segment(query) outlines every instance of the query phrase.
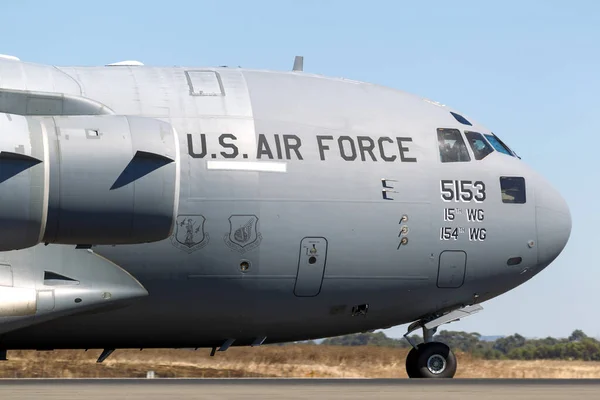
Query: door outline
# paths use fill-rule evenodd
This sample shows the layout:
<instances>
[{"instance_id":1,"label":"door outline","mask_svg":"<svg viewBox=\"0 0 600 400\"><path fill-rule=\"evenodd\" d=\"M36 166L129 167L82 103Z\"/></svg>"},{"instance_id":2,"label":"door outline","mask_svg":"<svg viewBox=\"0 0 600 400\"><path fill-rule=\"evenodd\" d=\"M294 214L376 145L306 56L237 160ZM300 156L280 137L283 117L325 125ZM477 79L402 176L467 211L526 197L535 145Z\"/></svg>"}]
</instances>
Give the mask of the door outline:
<instances>
[{"instance_id":1,"label":"door outline","mask_svg":"<svg viewBox=\"0 0 600 400\"><path fill-rule=\"evenodd\" d=\"M301 239L300 243L299 256L297 270L294 287L294 295L297 297L315 297L319 295L321 291L323 283L327 260L328 246L328 241L325 237L319 236L306 236ZM314 295L297 295L296 291L298 284L298 280L300 275L300 271L302 258L302 244L306 239L310 240L311 239L320 239L324 240L325 244L325 253L323 263L323 268L318 289Z\"/></svg>"},{"instance_id":2,"label":"door outline","mask_svg":"<svg viewBox=\"0 0 600 400\"><path fill-rule=\"evenodd\" d=\"M467 260L468 256L465 250L445 250L440 253L438 261L438 271L437 275L436 284L437 288L444 289L457 289L463 286L466 278ZM440 274L442 266L442 257L444 253L464 253L464 264L463 271L462 280L458 286L454 286L450 287L446 286L440 286L439 283Z\"/></svg>"}]
</instances>

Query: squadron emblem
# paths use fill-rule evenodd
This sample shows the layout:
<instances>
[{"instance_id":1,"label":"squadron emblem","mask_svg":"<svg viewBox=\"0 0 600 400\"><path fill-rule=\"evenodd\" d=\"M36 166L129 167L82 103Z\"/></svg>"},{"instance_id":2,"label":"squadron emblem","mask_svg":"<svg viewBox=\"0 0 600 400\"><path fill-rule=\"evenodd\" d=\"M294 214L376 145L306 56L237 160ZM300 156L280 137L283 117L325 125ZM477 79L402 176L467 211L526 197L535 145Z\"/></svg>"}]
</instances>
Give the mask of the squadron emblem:
<instances>
[{"instance_id":1,"label":"squadron emblem","mask_svg":"<svg viewBox=\"0 0 600 400\"><path fill-rule=\"evenodd\" d=\"M229 233L224 235L224 241L227 246L236 251L242 254L254 249L259 246L262 239L262 235L258 231L257 223L259 218L254 215L233 215L229 217L230 229Z\"/></svg>"},{"instance_id":2,"label":"squadron emblem","mask_svg":"<svg viewBox=\"0 0 600 400\"><path fill-rule=\"evenodd\" d=\"M204 228L205 218L201 215L179 215L176 222L175 231L171 237L171 241L174 246L188 253L191 253L204 247L209 243L209 234L204 232Z\"/></svg>"}]
</instances>

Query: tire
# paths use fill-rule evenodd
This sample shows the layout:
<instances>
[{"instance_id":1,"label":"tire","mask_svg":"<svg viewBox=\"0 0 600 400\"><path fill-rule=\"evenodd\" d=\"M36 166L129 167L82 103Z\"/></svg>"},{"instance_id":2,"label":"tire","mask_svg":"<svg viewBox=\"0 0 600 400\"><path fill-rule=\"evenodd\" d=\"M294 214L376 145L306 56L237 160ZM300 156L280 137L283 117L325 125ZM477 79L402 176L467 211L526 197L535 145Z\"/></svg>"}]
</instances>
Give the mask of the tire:
<instances>
[{"instance_id":1,"label":"tire","mask_svg":"<svg viewBox=\"0 0 600 400\"><path fill-rule=\"evenodd\" d=\"M443 378L453 378L456 372L457 366L457 361L454 354L447 345L437 342L430 342L419 346L416 359L415 370L417 377L438 379Z\"/></svg>"},{"instance_id":2,"label":"tire","mask_svg":"<svg viewBox=\"0 0 600 400\"><path fill-rule=\"evenodd\" d=\"M406 371L409 378L417 378L418 376L417 366L418 350L419 346L416 348L412 347L408 354L406 360Z\"/></svg>"}]
</instances>

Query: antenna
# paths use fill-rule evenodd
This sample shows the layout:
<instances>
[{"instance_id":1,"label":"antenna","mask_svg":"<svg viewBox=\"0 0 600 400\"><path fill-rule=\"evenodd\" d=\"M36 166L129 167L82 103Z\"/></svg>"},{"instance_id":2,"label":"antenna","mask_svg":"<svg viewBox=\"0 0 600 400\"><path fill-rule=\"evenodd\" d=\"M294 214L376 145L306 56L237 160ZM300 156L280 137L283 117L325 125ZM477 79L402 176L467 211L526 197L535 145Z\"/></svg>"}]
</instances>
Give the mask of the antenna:
<instances>
[{"instance_id":1,"label":"antenna","mask_svg":"<svg viewBox=\"0 0 600 400\"><path fill-rule=\"evenodd\" d=\"M293 70L294 71L303 71L303 63L304 57L302 56L296 56L294 61Z\"/></svg>"}]
</instances>

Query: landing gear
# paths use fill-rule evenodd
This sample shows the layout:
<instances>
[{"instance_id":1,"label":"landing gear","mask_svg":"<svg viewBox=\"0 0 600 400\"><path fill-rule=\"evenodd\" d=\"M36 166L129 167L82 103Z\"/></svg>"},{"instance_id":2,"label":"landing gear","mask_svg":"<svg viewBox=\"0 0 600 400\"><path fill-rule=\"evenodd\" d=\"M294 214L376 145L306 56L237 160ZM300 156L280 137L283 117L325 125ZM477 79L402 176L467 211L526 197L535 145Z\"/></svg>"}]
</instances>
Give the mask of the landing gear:
<instances>
[{"instance_id":1,"label":"landing gear","mask_svg":"<svg viewBox=\"0 0 600 400\"><path fill-rule=\"evenodd\" d=\"M409 378L417 378L418 376L417 366L418 348L413 347L409 352L406 359L406 363L405 365L407 374Z\"/></svg>"},{"instance_id":2,"label":"landing gear","mask_svg":"<svg viewBox=\"0 0 600 400\"><path fill-rule=\"evenodd\" d=\"M438 315L415 322L409 326L408 331L404 336L408 341L412 347L406 358L406 372L410 378L453 378L457 369L457 360L454 354L446 344L433 341L433 337L438 327L446 323L452 322L480 311L482 307L478 305L473 305L452 311L442 315ZM418 345L412 342L408 334L420 328L423 330L423 337L424 343Z\"/></svg>"},{"instance_id":3,"label":"landing gear","mask_svg":"<svg viewBox=\"0 0 600 400\"><path fill-rule=\"evenodd\" d=\"M451 378L455 375L457 367L457 361L455 356L448 346L439 342L430 342L421 344L416 348L411 349L406 360L406 370L409 378Z\"/></svg>"}]
</instances>

